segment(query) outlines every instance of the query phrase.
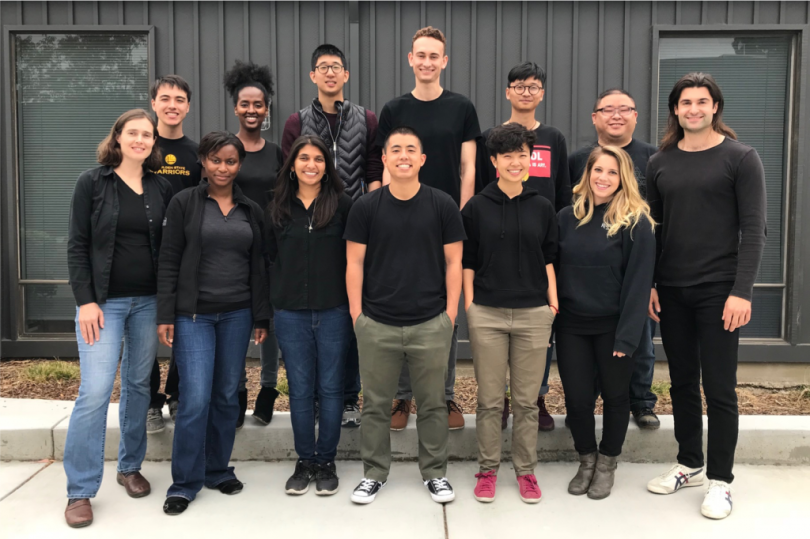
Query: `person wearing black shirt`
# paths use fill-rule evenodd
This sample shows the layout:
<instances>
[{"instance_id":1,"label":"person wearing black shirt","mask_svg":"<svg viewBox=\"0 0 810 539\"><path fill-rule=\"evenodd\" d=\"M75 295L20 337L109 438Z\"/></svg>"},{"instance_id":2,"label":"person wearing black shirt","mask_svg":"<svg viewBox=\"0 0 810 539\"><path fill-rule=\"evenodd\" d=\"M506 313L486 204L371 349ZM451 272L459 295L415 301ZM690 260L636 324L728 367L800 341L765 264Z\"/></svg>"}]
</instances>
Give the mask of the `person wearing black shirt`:
<instances>
[{"instance_id":1,"label":"person wearing black shirt","mask_svg":"<svg viewBox=\"0 0 810 539\"><path fill-rule=\"evenodd\" d=\"M450 195L458 207L462 208L473 195L475 188L476 146L481 133L475 106L466 97L441 88L440 77L448 62L444 33L431 26L418 30L412 39L412 51L407 55L415 76L415 87L413 91L386 103L381 113L377 136L377 144L382 147L391 131L398 126L407 126L415 130L422 141L427 160L420 173L420 183L440 190ZM457 327L455 327L449 356L445 395L449 412L449 425L452 430L464 428L464 418L460 407L454 400L455 370L457 355ZM413 395L408 369L404 367L399 383L391 420L391 430L402 430L407 422ZM391 180L385 172L383 178L383 185Z\"/></svg>"},{"instance_id":2,"label":"person wearing black shirt","mask_svg":"<svg viewBox=\"0 0 810 539\"><path fill-rule=\"evenodd\" d=\"M668 98L669 113L668 128L661 144L661 151L651 158L647 169L648 197L654 218L661 222L657 236L656 284L650 296L649 316L660 322L662 340L669 365L676 440L679 446L676 466L648 483L648 490L660 494L671 494L683 486L697 486L710 481L700 512L708 518L723 519L732 512L731 482L738 431L736 380L739 329L750 321L753 290L766 239L766 188L762 163L755 149L736 141L736 134L722 120L724 101L721 90L710 74L688 73L677 82ZM704 469L701 380L709 417L708 460Z\"/></svg>"},{"instance_id":3,"label":"person wearing black shirt","mask_svg":"<svg viewBox=\"0 0 810 539\"><path fill-rule=\"evenodd\" d=\"M565 403L575 447L580 457L580 468L568 488L569 493L599 500L609 496L613 484L617 458L620 454L628 426L630 378L633 370L633 355L641 343L646 319L647 296L646 287L652 282L655 251L654 228L647 203L640 197L630 157L622 150L613 146L594 148L587 162L585 177L573 190L574 204L559 212L558 292L560 303L560 314L557 321L558 366L565 394ZM595 435L593 383L595 378L600 382L603 404L603 436L598 448Z\"/></svg>"},{"instance_id":4,"label":"person wearing black shirt","mask_svg":"<svg viewBox=\"0 0 810 539\"><path fill-rule=\"evenodd\" d=\"M157 144L161 151L162 163L157 173L168 180L175 195L184 189L198 185L200 181L202 168L197 156L197 143L183 134L183 122L190 109L191 90L187 82L178 75L167 75L157 79L151 88L152 108L157 118L158 132ZM150 381L151 399L147 419L147 434L162 432L165 427L162 409L168 398L170 417L175 418L179 396L179 384L176 365L172 354L165 386L165 394L160 394L160 368L156 357Z\"/></svg>"},{"instance_id":5,"label":"person wearing black shirt","mask_svg":"<svg viewBox=\"0 0 810 539\"><path fill-rule=\"evenodd\" d=\"M417 423L420 471L425 485L436 502L450 502L455 494L446 478L448 430L448 411L444 397L451 338L458 308L462 275L462 241L466 238L461 217L454 202L447 194L418 182L420 170L426 159L419 138L411 128L402 127L392 130L383 149L383 159L392 183L361 198L353 205L344 235L347 242L347 264L346 281L351 313L357 338L364 395L361 436L361 455L364 465L364 478L352 495L353 503L370 504L387 481L391 460L389 408L403 364L408 364L414 380L414 392L420 407Z\"/></svg>"},{"instance_id":6,"label":"person wearing black shirt","mask_svg":"<svg viewBox=\"0 0 810 539\"><path fill-rule=\"evenodd\" d=\"M467 239L464 244L463 265L463 285L478 392L476 418L479 469L474 495L479 502L494 501L496 480L501 458L501 422L504 404L503 389L509 371L515 414L512 433L513 461L522 500L527 503L538 503L542 497L534 472L537 462L537 394L541 387L552 326L558 307L555 274L553 264L557 247L557 222L554 206L524 181L532 166L532 150L536 143L535 132L515 122L492 129L487 141L492 163L498 170L499 181L489 184L464 207L462 213Z\"/></svg>"},{"instance_id":7,"label":"person wearing black shirt","mask_svg":"<svg viewBox=\"0 0 810 539\"><path fill-rule=\"evenodd\" d=\"M211 132L200 141L199 154L208 180L173 197L166 214L158 277L158 333L161 343L174 349L180 377L181 398L176 418L172 454L172 483L163 507L165 513L175 515L183 512L204 486L228 494L237 494L243 487L229 463L234 442L239 406L237 391L251 334L258 346L266 337L270 318L269 311L266 257L264 253L264 212L257 204L244 196L234 181L246 151L236 135L225 132Z\"/></svg>"},{"instance_id":8,"label":"person wearing black shirt","mask_svg":"<svg viewBox=\"0 0 810 539\"><path fill-rule=\"evenodd\" d=\"M647 193L646 170L650 157L658 151L656 147L633 137L638 115L634 99L626 90L614 88L603 92L597 97L592 114L592 119L597 135L597 141L572 153L569 159L570 176L574 184L579 183L585 170L588 158L594 148L609 145L620 147L631 157L634 167L634 172L642 197L646 200ZM648 318L643 340L635 355L633 373L630 384L630 395L631 411L638 426L643 429L656 429L660 427L660 421L653 411L657 402L657 397L651 390L655 365L655 350L653 340L656 326L656 322Z\"/></svg>"},{"instance_id":9,"label":"person wearing black shirt","mask_svg":"<svg viewBox=\"0 0 810 539\"><path fill-rule=\"evenodd\" d=\"M339 484L334 461L340 437L346 355L354 336L346 291L346 242L342 239L352 200L343 190L343 183L336 171L325 143L318 136L304 135L295 141L279 177L268 216L268 253L271 265L271 300L276 312L274 318L277 337L284 357L289 385L290 408L297 461L294 472L285 485L286 494L301 495L308 491L310 482L315 478L317 495L330 495L337 492ZM315 415L316 386L320 413ZM319 426L317 440L315 432L316 422Z\"/></svg>"},{"instance_id":10,"label":"person wearing black shirt","mask_svg":"<svg viewBox=\"0 0 810 539\"><path fill-rule=\"evenodd\" d=\"M557 212L571 204L571 187L568 172L567 148L564 135L555 127L543 124L536 119L536 109L544 98L546 83L546 71L533 62L526 62L513 67L507 77L506 97L511 103L511 116L507 123L517 123L534 132L535 136L531 156L531 166L525 179L526 185L551 202ZM549 390L548 382L553 350L552 346L546 349L546 358L544 375L536 402L538 409L538 431L551 431L555 428L554 420L546 409L545 396ZM487 185L498 181L498 172L491 162L489 152L484 144L483 157L479 161L485 169ZM506 429L509 413L509 398L504 396L503 412L501 426ZM488 140L493 128L483 132L482 138L484 142Z\"/></svg>"},{"instance_id":11,"label":"person wearing black shirt","mask_svg":"<svg viewBox=\"0 0 810 539\"><path fill-rule=\"evenodd\" d=\"M123 339L124 345L121 367L120 441L117 480L132 498L150 494L150 484L139 471L146 452L146 419L149 406L149 380L158 345L154 330L157 317L157 264L162 235L161 225L171 196L171 187L165 179L153 173L160 161L160 151L155 142L157 125L146 111L134 108L120 116L98 148L98 161L102 166L83 172L77 181L71 202L68 236L68 265L70 282L76 302L76 329L81 371L81 386L70 419L64 451L64 467L67 477L68 506L65 511L66 523L73 528L92 524L93 516L90 500L98 493L104 470L104 442L107 412L117 373Z\"/></svg>"},{"instance_id":12,"label":"person wearing black shirt","mask_svg":"<svg viewBox=\"0 0 810 539\"><path fill-rule=\"evenodd\" d=\"M237 136L243 143L246 153L235 182L247 198L255 202L264 210L269 206L270 195L283 162L282 152L279 146L263 138L260 132L270 128L270 107L271 97L274 93L272 75L268 67L237 60L232 69L225 74L224 83L233 100L235 113L240 126ZM273 324L270 324L268 337L260 348L261 364L261 388L254 405L253 418L262 425L267 425L272 420L275 401L279 394L276 389L279 364L279 350ZM245 371L239 386L240 415L237 419L237 429L242 427L247 407L247 375Z\"/></svg>"}]
</instances>

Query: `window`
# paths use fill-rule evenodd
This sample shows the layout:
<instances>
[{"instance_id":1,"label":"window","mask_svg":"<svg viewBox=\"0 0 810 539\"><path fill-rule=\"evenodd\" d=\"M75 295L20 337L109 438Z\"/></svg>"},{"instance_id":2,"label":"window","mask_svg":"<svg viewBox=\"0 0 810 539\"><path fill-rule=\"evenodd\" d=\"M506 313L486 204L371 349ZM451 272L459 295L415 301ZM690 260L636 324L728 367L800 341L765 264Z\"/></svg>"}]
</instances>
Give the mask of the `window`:
<instances>
[{"instance_id":1,"label":"window","mask_svg":"<svg viewBox=\"0 0 810 539\"><path fill-rule=\"evenodd\" d=\"M669 92L680 77L689 72L700 71L712 74L722 89L725 101L723 116L725 123L735 130L739 140L755 148L763 162L766 179L768 236L753 296L753 313L751 322L741 330L741 336L751 338L783 338L783 320L785 285L785 223L789 110L790 66L792 37L784 35L715 35L710 37L694 36L660 37L659 49L658 141L662 138L667 122Z\"/></svg>"},{"instance_id":2,"label":"window","mask_svg":"<svg viewBox=\"0 0 810 539\"><path fill-rule=\"evenodd\" d=\"M116 118L128 109L149 107L148 35L144 33L33 34L14 34L16 108L19 182L19 265L24 317L23 333L74 333L75 304L69 284L66 255L69 208L75 182L81 172L97 165L95 154L98 144L108 133Z\"/></svg>"}]
</instances>

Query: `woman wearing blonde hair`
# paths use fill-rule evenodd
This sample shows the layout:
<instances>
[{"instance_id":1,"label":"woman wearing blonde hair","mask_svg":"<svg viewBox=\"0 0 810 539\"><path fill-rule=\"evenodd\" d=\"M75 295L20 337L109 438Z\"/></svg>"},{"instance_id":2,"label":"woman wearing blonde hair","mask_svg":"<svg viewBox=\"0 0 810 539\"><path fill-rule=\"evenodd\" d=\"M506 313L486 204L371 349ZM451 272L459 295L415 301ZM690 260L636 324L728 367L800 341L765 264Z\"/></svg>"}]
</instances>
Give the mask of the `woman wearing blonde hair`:
<instances>
[{"instance_id":1,"label":"woman wearing blonde hair","mask_svg":"<svg viewBox=\"0 0 810 539\"><path fill-rule=\"evenodd\" d=\"M649 213L649 208L640 195L631 157L617 146L596 147L590 154L584 175L573 191L574 203L559 212L558 289L560 312L557 322L558 365L564 388L566 407L576 450L580 457L580 468L569 485L568 492L575 495L587 494L590 499L603 499L609 495L613 484L616 465L627 431L629 411L629 386L635 354L642 338L649 295L647 288L652 284L655 249L654 225ZM603 402L603 436L597 452L594 412L594 378L599 381Z\"/></svg>"}]
</instances>

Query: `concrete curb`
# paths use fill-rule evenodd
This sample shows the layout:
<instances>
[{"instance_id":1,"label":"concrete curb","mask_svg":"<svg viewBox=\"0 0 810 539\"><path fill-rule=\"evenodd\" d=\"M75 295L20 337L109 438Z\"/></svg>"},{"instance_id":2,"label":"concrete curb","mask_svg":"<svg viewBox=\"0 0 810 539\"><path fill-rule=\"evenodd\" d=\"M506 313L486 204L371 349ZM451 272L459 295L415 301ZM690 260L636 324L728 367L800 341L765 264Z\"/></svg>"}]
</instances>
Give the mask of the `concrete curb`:
<instances>
[{"instance_id":1,"label":"concrete curb","mask_svg":"<svg viewBox=\"0 0 810 539\"><path fill-rule=\"evenodd\" d=\"M72 402L0 399L0 460L19 460L62 459ZM755 464L810 465L810 416L741 416L736 462ZM243 428L237 434L232 460L296 460L289 412L276 412L271 425L261 426L248 415ZM631 420L621 458L625 462L674 462L677 450L672 416L661 416L661 429L654 431L641 431ZM564 427L564 416L555 416L556 429L551 432L538 434L537 450L540 462L576 460L570 431ZM465 415L466 429L450 432L449 454L452 460L477 460L477 446L474 415ZM411 416L406 430L390 433L394 460L412 460L417 458L418 442L415 417ZM166 430L148 437L147 461L170 460L174 427L165 409ZM120 435L117 404L110 404L104 459L116 460ZM360 429L342 429L337 459L360 459ZM503 459L511 458L511 418L510 426L503 434ZM599 438L602 429L601 416L597 416L595 428ZM704 442L707 421L704 416Z\"/></svg>"}]
</instances>

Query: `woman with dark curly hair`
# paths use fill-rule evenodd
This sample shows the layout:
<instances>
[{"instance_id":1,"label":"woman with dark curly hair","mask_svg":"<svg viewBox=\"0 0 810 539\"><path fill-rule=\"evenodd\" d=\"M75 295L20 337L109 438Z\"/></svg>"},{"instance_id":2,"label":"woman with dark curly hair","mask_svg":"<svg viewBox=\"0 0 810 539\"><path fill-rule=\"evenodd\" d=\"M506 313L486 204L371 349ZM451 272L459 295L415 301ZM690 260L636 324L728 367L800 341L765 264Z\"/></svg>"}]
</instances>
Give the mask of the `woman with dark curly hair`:
<instances>
[{"instance_id":1,"label":"woman with dark curly hair","mask_svg":"<svg viewBox=\"0 0 810 539\"><path fill-rule=\"evenodd\" d=\"M268 129L270 124L270 108L274 94L272 73L268 67L237 60L234 65L224 76L224 86L233 99L234 111L240 126L237 136L244 146L246 154L235 182L246 196L265 210L268 205L278 172L283 162L282 152L279 146L262 137L261 132ZM256 401L253 416L260 424L267 425L272 419L274 404L278 394L276 389L279 360L278 343L271 323L268 337L261 347L261 389ZM243 425L247 405L246 374L239 384L240 413L237 422L237 429Z\"/></svg>"}]
</instances>

